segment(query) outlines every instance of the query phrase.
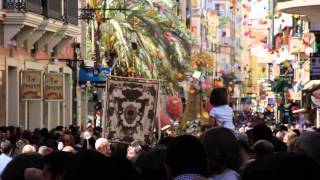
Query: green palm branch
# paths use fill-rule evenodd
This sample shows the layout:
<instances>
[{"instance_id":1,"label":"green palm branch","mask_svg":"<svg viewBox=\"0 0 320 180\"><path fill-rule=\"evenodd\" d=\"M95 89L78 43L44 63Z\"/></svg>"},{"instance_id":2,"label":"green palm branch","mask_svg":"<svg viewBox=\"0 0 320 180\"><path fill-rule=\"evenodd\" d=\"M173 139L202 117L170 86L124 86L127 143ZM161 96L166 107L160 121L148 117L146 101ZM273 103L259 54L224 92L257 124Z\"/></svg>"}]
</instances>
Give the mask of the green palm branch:
<instances>
[{"instance_id":1,"label":"green palm branch","mask_svg":"<svg viewBox=\"0 0 320 180\"><path fill-rule=\"evenodd\" d=\"M191 47L190 34L186 27L181 23L176 15L172 11L174 4L169 0L164 0L163 2L155 4L152 0L132 0L124 5L123 1L115 0L108 0L106 5L103 1L95 0L90 0L89 5L96 6L91 8L115 8L126 7L127 11L123 12L115 11L97 11L97 17L101 17L103 13L108 20L108 24L114 30L110 33L103 33L100 40L99 47L100 52L116 52L118 60L114 71L115 73L125 75L128 68L134 68L135 75L141 75L146 78L151 78L162 79L173 82L176 77L176 73L186 71L190 60L190 51ZM133 49L131 45L131 33L135 31L138 37L137 49ZM87 54L94 55L93 50L93 39L88 38L87 45ZM125 13L125 20L121 21L116 18L121 13ZM97 29L98 22L92 22ZM96 32L88 31L88 33L98 33ZM102 21L97 18L96 21ZM93 37L89 35L87 37Z\"/></svg>"}]
</instances>

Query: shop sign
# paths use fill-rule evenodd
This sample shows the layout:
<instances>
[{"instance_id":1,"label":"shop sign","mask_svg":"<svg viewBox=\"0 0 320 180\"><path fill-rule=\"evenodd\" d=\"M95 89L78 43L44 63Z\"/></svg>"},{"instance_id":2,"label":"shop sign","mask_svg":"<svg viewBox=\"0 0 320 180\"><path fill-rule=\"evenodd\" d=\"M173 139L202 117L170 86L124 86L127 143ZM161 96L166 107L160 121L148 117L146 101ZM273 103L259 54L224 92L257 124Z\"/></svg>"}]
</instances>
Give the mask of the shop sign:
<instances>
[{"instance_id":1,"label":"shop sign","mask_svg":"<svg viewBox=\"0 0 320 180\"><path fill-rule=\"evenodd\" d=\"M310 66L311 64L310 71L310 80L320 80L320 56L313 56L311 57L311 61Z\"/></svg>"},{"instance_id":2,"label":"shop sign","mask_svg":"<svg viewBox=\"0 0 320 180\"><path fill-rule=\"evenodd\" d=\"M93 68L89 67L91 68L80 68L79 73L79 82L87 82L87 81L95 83L105 83L108 75L111 73L111 68L96 68L98 69Z\"/></svg>"},{"instance_id":3,"label":"shop sign","mask_svg":"<svg viewBox=\"0 0 320 180\"><path fill-rule=\"evenodd\" d=\"M21 87L20 92L21 99L28 100L41 100L42 98L42 72L40 71L26 70L28 71L21 71L21 77L22 75L21 82Z\"/></svg>"},{"instance_id":4,"label":"shop sign","mask_svg":"<svg viewBox=\"0 0 320 180\"><path fill-rule=\"evenodd\" d=\"M44 77L44 99L50 101L55 101L64 100L64 74L62 73L46 73Z\"/></svg>"}]
</instances>

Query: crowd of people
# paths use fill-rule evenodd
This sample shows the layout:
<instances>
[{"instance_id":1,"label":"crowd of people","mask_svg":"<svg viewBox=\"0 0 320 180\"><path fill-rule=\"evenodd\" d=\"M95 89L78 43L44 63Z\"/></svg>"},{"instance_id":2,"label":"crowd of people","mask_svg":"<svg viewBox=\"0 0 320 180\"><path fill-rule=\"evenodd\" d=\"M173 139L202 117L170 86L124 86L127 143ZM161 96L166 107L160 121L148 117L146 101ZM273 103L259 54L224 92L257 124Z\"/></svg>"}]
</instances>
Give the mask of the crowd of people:
<instances>
[{"instance_id":1,"label":"crowd of people","mask_svg":"<svg viewBox=\"0 0 320 180\"><path fill-rule=\"evenodd\" d=\"M83 179L142 180L252 180L290 179L303 179L314 180L319 179L320 165L320 134L317 129L301 129L290 126L281 125L277 127L271 127L263 123L238 131L232 123L233 111L227 104L225 89L213 90L212 97L217 93L220 98L212 98L213 109L210 113L210 128L206 127L202 133L196 136L186 134L177 136L163 136L157 144L151 147L139 141L135 141L130 144L114 142L102 137L102 129L89 127L85 131L81 131L79 127L72 126L65 128L60 126L48 131L48 129L36 129L32 132L15 127L0 127L1 142L0 169L1 180L75 180Z\"/></svg>"},{"instance_id":2,"label":"crowd of people","mask_svg":"<svg viewBox=\"0 0 320 180\"><path fill-rule=\"evenodd\" d=\"M10 127L0 127L1 137L0 173L2 180L33 180L42 179L46 180L79 179L121 179L154 180L199 180L204 179L223 180L280 179L318 179L317 173L320 169L320 134L315 131L305 131L291 130L283 126L273 131L265 124L255 126L243 134L224 127L215 127L208 130L199 137L188 135L183 135L175 137L165 137L154 147L145 146L139 142L135 142L129 145L121 143L113 143L102 137L99 129L94 131L89 129L83 133L71 131L73 127L67 128L57 127L49 132L45 129L32 131L22 131L18 128ZM85 137L87 132L89 137Z\"/></svg>"}]
</instances>

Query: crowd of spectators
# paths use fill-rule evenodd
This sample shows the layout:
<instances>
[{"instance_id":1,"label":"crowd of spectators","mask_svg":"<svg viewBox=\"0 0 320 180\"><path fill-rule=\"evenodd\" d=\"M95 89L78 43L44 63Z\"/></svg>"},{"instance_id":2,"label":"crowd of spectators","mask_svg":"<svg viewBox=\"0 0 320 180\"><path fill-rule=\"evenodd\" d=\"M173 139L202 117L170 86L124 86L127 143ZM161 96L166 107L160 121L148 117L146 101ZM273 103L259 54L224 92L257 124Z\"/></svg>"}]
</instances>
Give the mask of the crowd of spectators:
<instances>
[{"instance_id":1,"label":"crowd of spectators","mask_svg":"<svg viewBox=\"0 0 320 180\"><path fill-rule=\"evenodd\" d=\"M222 127L210 128L199 137L188 135L173 137L163 137L159 143L151 148L138 141L128 144L111 142L101 136L102 128L89 128L82 132L78 127L71 126L66 128L60 126L49 131L45 129L36 129L32 132L14 127L0 127L1 146L0 167L1 180L79 180L83 179L146 180L236 180L304 179L313 180L319 179L320 165L320 134L315 131L300 131L282 126L273 130L266 125L261 124L241 133Z\"/></svg>"}]
</instances>

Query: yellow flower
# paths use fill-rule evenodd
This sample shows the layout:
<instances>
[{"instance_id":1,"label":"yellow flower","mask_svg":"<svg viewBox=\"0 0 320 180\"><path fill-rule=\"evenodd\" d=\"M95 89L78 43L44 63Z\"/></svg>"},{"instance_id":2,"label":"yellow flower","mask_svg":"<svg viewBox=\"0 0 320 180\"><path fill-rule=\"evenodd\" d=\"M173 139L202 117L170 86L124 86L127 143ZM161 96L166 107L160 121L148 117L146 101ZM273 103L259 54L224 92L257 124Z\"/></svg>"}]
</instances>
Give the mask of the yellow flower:
<instances>
[{"instance_id":1,"label":"yellow flower","mask_svg":"<svg viewBox=\"0 0 320 180\"><path fill-rule=\"evenodd\" d=\"M153 14L153 12L151 11L147 11L145 15L149 17L151 17Z\"/></svg>"}]
</instances>

